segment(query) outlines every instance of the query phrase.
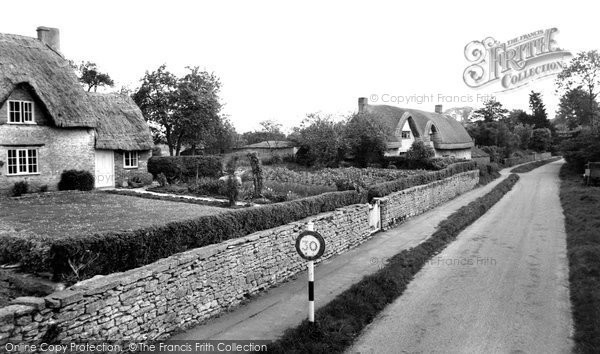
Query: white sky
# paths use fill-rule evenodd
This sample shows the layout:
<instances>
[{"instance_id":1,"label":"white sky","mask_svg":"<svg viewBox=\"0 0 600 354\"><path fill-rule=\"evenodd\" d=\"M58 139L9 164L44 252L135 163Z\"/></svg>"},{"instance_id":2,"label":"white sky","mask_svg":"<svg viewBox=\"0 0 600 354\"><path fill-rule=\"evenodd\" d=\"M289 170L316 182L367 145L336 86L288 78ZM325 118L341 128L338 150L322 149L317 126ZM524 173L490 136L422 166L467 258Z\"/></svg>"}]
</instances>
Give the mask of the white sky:
<instances>
[{"instance_id":1,"label":"white sky","mask_svg":"<svg viewBox=\"0 0 600 354\"><path fill-rule=\"evenodd\" d=\"M434 102L399 104L403 106L432 111L439 95L484 95L490 93L489 89L472 90L463 83L462 74L468 63L462 54L466 43L490 36L501 42L541 29L557 27L560 32L555 36L558 46L575 53L583 50L598 49L600 4L596 1L452 1L289 1L111 1L42 1L22 0L2 3L0 32L36 37L36 26L58 27L61 32L61 50L68 59L94 61L120 85L136 87L146 70L154 70L164 62L173 73L182 74L185 66L199 66L220 76L223 86L221 96L228 114L239 132L256 129L260 121L270 119L279 121L287 128L298 124L306 113L318 111L335 114L346 114L357 109L357 97L388 94L393 96L434 95ZM551 78L496 97L508 108L527 108L529 90L541 91L551 117L558 101ZM444 102L444 109L468 104Z\"/></svg>"}]
</instances>

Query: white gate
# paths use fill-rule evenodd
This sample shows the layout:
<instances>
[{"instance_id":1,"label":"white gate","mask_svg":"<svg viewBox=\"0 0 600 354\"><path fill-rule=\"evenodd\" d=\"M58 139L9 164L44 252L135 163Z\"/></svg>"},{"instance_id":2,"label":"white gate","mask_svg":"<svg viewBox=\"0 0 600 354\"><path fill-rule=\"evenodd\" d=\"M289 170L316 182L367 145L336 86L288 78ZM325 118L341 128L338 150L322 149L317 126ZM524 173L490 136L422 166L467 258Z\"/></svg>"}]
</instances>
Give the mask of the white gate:
<instances>
[{"instance_id":1,"label":"white gate","mask_svg":"<svg viewBox=\"0 0 600 354\"><path fill-rule=\"evenodd\" d=\"M110 187L115 187L114 170L114 152L111 150L95 150L95 188Z\"/></svg>"},{"instance_id":2,"label":"white gate","mask_svg":"<svg viewBox=\"0 0 600 354\"><path fill-rule=\"evenodd\" d=\"M369 224L371 232L372 233L373 233L380 230L381 229L381 225L380 200L376 198L375 197L372 204L369 204Z\"/></svg>"}]
</instances>

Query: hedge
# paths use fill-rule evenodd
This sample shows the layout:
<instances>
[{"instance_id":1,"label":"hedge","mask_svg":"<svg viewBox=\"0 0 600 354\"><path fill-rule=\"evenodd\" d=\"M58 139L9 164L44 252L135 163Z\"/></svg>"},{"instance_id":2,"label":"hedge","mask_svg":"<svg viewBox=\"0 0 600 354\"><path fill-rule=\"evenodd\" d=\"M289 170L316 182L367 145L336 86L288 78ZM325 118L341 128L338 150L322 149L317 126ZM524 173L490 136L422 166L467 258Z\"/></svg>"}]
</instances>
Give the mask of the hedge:
<instances>
[{"instance_id":1,"label":"hedge","mask_svg":"<svg viewBox=\"0 0 600 354\"><path fill-rule=\"evenodd\" d=\"M269 346L269 353L341 353L346 351L366 326L372 322L378 314L402 294L412 279L432 257L440 252L459 235L459 233L474 222L500 200L519 181L519 176L513 174L493 188L490 192L461 208L439 224L433 235L416 247L400 252L389 260L384 267L372 275L367 276L318 310L315 315L315 323L311 324L305 319L299 326L287 330L282 337Z\"/></svg>"},{"instance_id":2,"label":"hedge","mask_svg":"<svg viewBox=\"0 0 600 354\"><path fill-rule=\"evenodd\" d=\"M222 174L222 164L221 157L212 155L203 155L199 156L157 156L151 157L148 161L148 170L155 178L162 172L169 180L178 179L187 179L194 178L198 175L200 177L220 177Z\"/></svg>"},{"instance_id":3,"label":"hedge","mask_svg":"<svg viewBox=\"0 0 600 354\"><path fill-rule=\"evenodd\" d=\"M546 164L560 160L563 157L555 157L549 159L536 161L532 162L513 168L510 172L513 173L526 173L531 171Z\"/></svg>"},{"instance_id":4,"label":"hedge","mask_svg":"<svg viewBox=\"0 0 600 354\"><path fill-rule=\"evenodd\" d=\"M58 184L58 188L60 191L69 190L91 191L94 187L94 177L89 171L81 170L66 170L61 173L61 178Z\"/></svg>"},{"instance_id":5,"label":"hedge","mask_svg":"<svg viewBox=\"0 0 600 354\"><path fill-rule=\"evenodd\" d=\"M406 178L388 182L381 183L368 189L368 197L370 201L374 198L383 197L392 193L396 192L416 186L426 184L447 178L459 173L465 172L478 169L478 164L474 161L469 161L453 164L442 170L429 172L424 174L411 176Z\"/></svg>"},{"instance_id":6,"label":"hedge","mask_svg":"<svg viewBox=\"0 0 600 354\"><path fill-rule=\"evenodd\" d=\"M51 241L49 255L55 280L64 279L72 279L73 273L69 264L69 260L85 265L79 272L79 280L97 275L123 271L145 265L180 252L245 236L255 232L269 229L290 223L317 214L334 210L341 207L367 202L365 194L352 191L333 192L288 202L252 208L238 209L221 214L204 216L190 220L169 223L165 225L125 231L67 237Z\"/></svg>"}]
</instances>

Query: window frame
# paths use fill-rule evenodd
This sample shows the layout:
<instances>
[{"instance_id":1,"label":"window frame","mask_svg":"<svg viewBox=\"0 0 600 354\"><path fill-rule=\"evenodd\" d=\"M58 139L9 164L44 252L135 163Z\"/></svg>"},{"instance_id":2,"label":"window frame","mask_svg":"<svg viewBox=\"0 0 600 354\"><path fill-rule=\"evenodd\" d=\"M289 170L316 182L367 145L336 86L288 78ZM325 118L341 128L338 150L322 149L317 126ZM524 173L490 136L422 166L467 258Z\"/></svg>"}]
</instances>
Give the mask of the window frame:
<instances>
[{"instance_id":1,"label":"window frame","mask_svg":"<svg viewBox=\"0 0 600 354\"><path fill-rule=\"evenodd\" d=\"M35 148L14 148L12 149L7 149L7 160L6 167L7 165L6 174L8 176L40 175L39 160L39 149ZM14 167L16 172L11 173L11 167ZM11 151L15 151L15 155L11 158ZM25 152L24 156L21 156L21 152ZM32 167L34 166L35 171L32 172ZM11 159L15 161L11 164ZM29 152L35 152L33 155ZM24 164L22 163L22 159L24 159ZM25 170L22 171L23 166Z\"/></svg>"},{"instance_id":2,"label":"window frame","mask_svg":"<svg viewBox=\"0 0 600 354\"><path fill-rule=\"evenodd\" d=\"M21 100L7 100L7 124L23 124L25 125L30 124L35 124L35 106L33 101ZM15 114L18 113L19 121L12 121L11 114ZM29 120L25 120L25 111L26 113L25 107L28 106L29 110L27 111ZM11 104L18 104L18 110L12 109Z\"/></svg>"},{"instance_id":3,"label":"window frame","mask_svg":"<svg viewBox=\"0 0 600 354\"><path fill-rule=\"evenodd\" d=\"M124 151L123 154L123 168L128 169L132 169L139 168L139 155L138 151ZM134 159L135 161L135 165L131 164L131 163ZM130 155L129 157L127 156Z\"/></svg>"},{"instance_id":4,"label":"window frame","mask_svg":"<svg viewBox=\"0 0 600 354\"><path fill-rule=\"evenodd\" d=\"M411 139L411 131L403 131L405 130L401 131L401 138L404 139ZM404 133L407 133L407 137L403 136L406 134Z\"/></svg>"}]
</instances>

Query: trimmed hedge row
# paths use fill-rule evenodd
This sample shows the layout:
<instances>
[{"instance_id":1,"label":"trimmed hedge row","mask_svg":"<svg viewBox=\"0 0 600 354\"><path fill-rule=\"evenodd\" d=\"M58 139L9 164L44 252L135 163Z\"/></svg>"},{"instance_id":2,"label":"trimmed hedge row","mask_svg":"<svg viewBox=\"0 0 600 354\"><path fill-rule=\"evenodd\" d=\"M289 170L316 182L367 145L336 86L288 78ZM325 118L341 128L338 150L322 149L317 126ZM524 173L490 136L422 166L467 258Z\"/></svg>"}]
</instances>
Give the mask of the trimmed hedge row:
<instances>
[{"instance_id":1,"label":"trimmed hedge row","mask_svg":"<svg viewBox=\"0 0 600 354\"><path fill-rule=\"evenodd\" d=\"M441 251L457 237L459 233L485 213L503 197L519 181L519 176L513 174L493 188L489 193L461 208L439 224L434 234L424 242L413 248L403 251L391 258L387 264L373 275L367 276L320 309L315 313L315 324L310 324L306 319L297 327L287 330L281 338L269 346L269 351L273 353L342 353L349 347L367 325L387 306L397 299L402 294L413 277L430 259Z\"/></svg>"},{"instance_id":2,"label":"trimmed hedge row","mask_svg":"<svg viewBox=\"0 0 600 354\"><path fill-rule=\"evenodd\" d=\"M317 214L334 210L341 207L367 202L365 194L352 191L326 193L321 195L282 203L252 208L239 209L220 214L203 216L195 219L135 230L69 237L51 241L49 255L55 280L64 279L72 279L73 273L69 260L81 268L78 275L79 280L96 275L123 271L145 265L180 252L245 236L255 232L265 230L287 224Z\"/></svg>"},{"instance_id":3,"label":"trimmed hedge row","mask_svg":"<svg viewBox=\"0 0 600 354\"><path fill-rule=\"evenodd\" d=\"M193 204L210 206L219 207L224 207L229 208L229 202L214 200L213 201L188 198L182 196L160 195L144 193L140 193L132 191L120 189L115 190L103 190L102 193L106 193L120 195L137 197L146 199L161 200L165 201L182 202Z\"/></svg>"},{"instance_id":4,"label":"trimmed hedge row","mask_svg":"<svg viewBox=\"0 0 600 354\"><path fill-rule=\"evenodd\" d=\"M199 156L157 156L151 157L148 161L148 170L155 178L162 172L169 180L178 179L184 179L195 178L197 174L200 177L220 177L222 174L222 162L220 156L208 155L203 155Z\"/></svg>"},{"instance_id":5,"label":"trimmed hedge row","mask_svg":"<svg viewBox=\"0 0 600 354\"><path fill-rule=\"evenodd\" d=\"M553 158L548 159L544 160L541 160L529 163L514 168L509 172L514 173L526 173L531 171L546 164L560 160L563 157L555 157Z\"/></svg>"},{"instance_id":6,"label":"trimmed hedge row","mask_svg":"<svg viewBox=\"0 0 600 354\"><path fill-rule=\"evenodd\" d=\"M369 201L374 198L383 197L392 193L396 192L416 186L426 184L447 178L459 173L465 172L478 169L478 164L474 161L470 161L453 164L442 170L429 172L424 174L411 176L406 178L382 183L369 188L368 195Z\"/></svg>"}]
</instances>

